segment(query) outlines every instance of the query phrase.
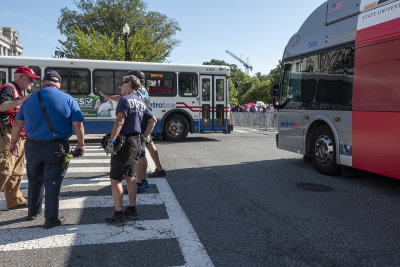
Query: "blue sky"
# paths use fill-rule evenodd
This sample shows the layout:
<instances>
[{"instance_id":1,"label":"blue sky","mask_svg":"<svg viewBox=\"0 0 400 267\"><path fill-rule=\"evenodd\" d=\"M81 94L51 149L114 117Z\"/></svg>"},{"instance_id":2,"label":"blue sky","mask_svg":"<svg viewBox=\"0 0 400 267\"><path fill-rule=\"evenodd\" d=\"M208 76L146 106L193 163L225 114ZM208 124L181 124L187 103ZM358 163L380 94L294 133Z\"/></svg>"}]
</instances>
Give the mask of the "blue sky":
<instances>
[{"instance_id":1,"label":"blue sky","mask_svg":"<svg viewBox=\"0 0 400 267\"><path fill-rule=\"evenodd\" d=\"M157 11L177 20L183 30L175 35L181 42L168 59L172 63L195 64L201 64L212 59L220 59L232 64L236 64L244 70L240 63L224 52L228 50L245 60L249 57L249 61L253 68L252 74L259 72L266 74L276 66L290 37L298 30L304 20L320 5L326 0L307 0L303 1L291 0L281 0L277 1L267 0L147 0L148 10ZM24 48L22 56L35 57L52 57L60 39L65 39L60 34L57 28L57 21L60 15L60 9L64 7L75 8L73 0L59 0L55 1L45 0L36 1L20 0L17 8L15 0L1 0L1 7L0 26L14 28L20 32L20 40Z\"/></svg>"}]
</instances>

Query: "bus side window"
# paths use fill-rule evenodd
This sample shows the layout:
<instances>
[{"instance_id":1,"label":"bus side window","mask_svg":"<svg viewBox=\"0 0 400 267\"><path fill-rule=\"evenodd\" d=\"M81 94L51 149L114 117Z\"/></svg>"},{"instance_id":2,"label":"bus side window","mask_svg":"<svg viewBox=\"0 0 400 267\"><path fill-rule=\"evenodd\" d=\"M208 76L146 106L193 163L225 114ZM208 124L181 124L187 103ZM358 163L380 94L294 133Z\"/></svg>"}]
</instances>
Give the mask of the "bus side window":
<instances>
[{"instance_id":1,"label":"bus side window","mask_svg":"<svg viewBox=\"0 0 400 267\"><path fill-rule=\"evenodd\" d=\"M285 64L284 69L284 71L282 83L282 92L281 101L284 102L288 100L286 99L290 99L290 73L292 64Z\"/></svg>"},{"instance_id":2,"label":"bus side window","mask_svg":"<svg viewBox=\"0 0 400 267\"><path fill-rule=\"evenodd\" d=\"M216 82L216 101L224 101L224 90L225 84L223 79L217 79Z\"/></svg>"},{"instance_id":3,"label":"bus side window","mask_svg":"<svg viewBox=\"0 0 400 267\"><path fill-rule=\"evenodd\" d=\"M146 79L145 83L145 87L148 88L149 94L150 96L171 97L175 96L176 94L176 74L171 72L145 72Z\"/></svg>"},{"instance_id":4,"label":"bus side window","mask_svg":"<svg viewBox=\"0 0 400 267\"><path fill-rule=\"evenodd\" d=\"M198 77L197 73L179 73L179 96L186 97L190 97L197 96L198 94Z\"/></svg>"},{"instance_id":5,"label":"bus side window","mask_svg":"<svg viewBox=\"0 0 400 267\"><path fill-rule=\"evenodd\" d=\"M113 71L112 71L95 70L93 75L94 79L94 93L98 95L100 91L107 94L111 95L115 94L114 84ZM119 83L120 85L120 80Z\"/></svg>"},{"instance_id":6,"label":"bus side window","mask_svg":"<svg viewBox=\"0 0 400 267\"><path fill-rule=\"evenodd\" d=\"M83 70L71 70L69 74L70 82L70 94L85 95L86 95L90 94L89 81L89 71Z\"/></svg>"}]
</instances>

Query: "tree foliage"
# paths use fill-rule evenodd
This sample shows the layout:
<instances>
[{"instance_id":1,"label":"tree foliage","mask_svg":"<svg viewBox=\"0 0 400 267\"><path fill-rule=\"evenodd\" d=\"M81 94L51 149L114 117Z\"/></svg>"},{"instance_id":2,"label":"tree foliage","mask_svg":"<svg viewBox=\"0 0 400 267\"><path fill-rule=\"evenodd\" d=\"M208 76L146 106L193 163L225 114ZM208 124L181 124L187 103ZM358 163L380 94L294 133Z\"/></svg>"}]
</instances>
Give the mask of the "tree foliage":
<instances>
[{"instance_id":1,"label":"tree foliage","mask_svg":"<svg viewBox=\"0 0 400 267\"><path fill-rule=\"evenodd\" d=\"M69 58L81 58L123 60L125 52L122 29L126 22L131 29L128 42L132 60L138 61L159 62L165 61L172 51L179 43L180 41L174 38L176 32L181 30L178 23L174 19L170 19L165 15L151 11L146 12L146 4L141 0L74 0L77 10L73 10L66 7L61 10L61 15L58 21L58 28L62 34L66 36L66 41L59 40L61 45L61 49Z\"/></svg>"}]
</instances>

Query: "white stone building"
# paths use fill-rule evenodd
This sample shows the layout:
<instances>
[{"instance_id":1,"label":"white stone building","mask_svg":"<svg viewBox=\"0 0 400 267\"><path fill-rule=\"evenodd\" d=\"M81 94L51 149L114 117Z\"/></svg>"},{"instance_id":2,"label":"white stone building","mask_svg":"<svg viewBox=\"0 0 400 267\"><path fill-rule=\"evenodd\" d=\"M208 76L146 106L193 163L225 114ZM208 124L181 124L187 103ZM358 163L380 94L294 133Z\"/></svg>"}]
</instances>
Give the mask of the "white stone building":
<instances>
[{"instance_id":1,"label":"white stone building","mask_svg":"<svg viewBox=\"0 0 400 267\"><path fill-rule=\"evenodd\" d=\"M19 32L11 28L7 27L1 27L0 25L0 56L22 56L22 52L23 48L20 42L19 41Z\"/></svg>"}]
</instances>

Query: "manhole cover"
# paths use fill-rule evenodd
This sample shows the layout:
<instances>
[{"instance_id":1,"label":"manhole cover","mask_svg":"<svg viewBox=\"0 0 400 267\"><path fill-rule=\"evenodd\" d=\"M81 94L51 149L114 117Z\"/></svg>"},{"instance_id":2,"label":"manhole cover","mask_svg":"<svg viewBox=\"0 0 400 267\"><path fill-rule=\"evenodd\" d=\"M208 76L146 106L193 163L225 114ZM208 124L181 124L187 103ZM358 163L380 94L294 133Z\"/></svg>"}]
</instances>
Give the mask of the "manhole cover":
<instances>
[{"instance_id":1,"label":"manhole cover","mask_svg":"<svg viewBox=\"0 0 400 267\"><path fill-rule=\"evenodd\" d=\"M326 185L321 184L307 183L301 183L297 185L297 188L299 188L306 191L321 192L325 192L334 191L334 188Z\"/></svg>"}]
</instances>

